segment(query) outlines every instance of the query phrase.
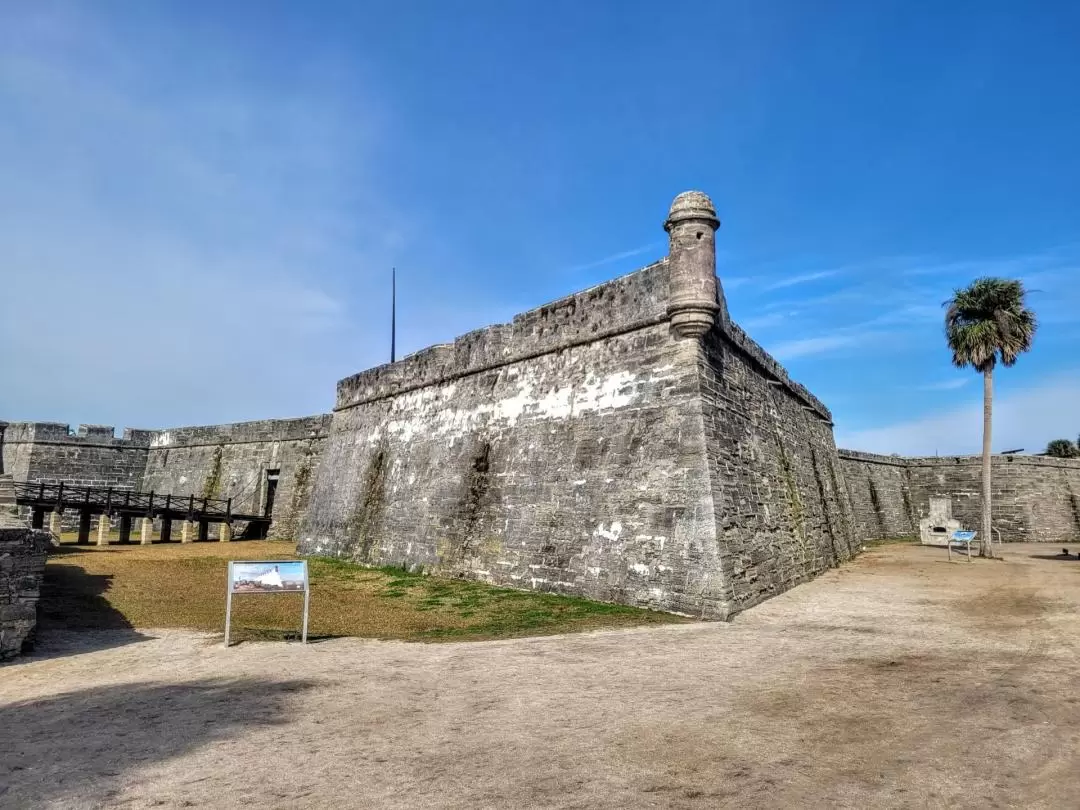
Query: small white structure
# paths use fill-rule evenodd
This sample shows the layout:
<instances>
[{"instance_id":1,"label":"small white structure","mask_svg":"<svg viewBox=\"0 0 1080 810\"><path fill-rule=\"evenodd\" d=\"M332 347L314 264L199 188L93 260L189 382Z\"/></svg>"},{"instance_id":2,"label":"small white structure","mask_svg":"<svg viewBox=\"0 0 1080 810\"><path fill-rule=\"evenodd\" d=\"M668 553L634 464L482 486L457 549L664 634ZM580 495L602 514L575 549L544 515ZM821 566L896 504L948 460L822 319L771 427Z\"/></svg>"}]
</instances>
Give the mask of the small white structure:
<instances>
[{"instance_id":1,"label":"small white structure","mask_svg":"<svg viewBox=\"0 0 1080 810\"><path fill-rule=\"evenodd\" d=\"M948 546L955 531L962 530L961 523L951 517L951 498L931 497L929 501L929 515L920 521L920 537L922 545Z\"/></svg>"},{"instance_id":2,"label":"small white structure","mask_svg":"<svg viewBox=\"0 0 1080 810\"><path fill-rule=\"evenodd\" d=\"M257 577L255 581L259 583L263 587L279 589L283 587L283 581L276 565L272 570Z\"/></svg>"}]
</instances>

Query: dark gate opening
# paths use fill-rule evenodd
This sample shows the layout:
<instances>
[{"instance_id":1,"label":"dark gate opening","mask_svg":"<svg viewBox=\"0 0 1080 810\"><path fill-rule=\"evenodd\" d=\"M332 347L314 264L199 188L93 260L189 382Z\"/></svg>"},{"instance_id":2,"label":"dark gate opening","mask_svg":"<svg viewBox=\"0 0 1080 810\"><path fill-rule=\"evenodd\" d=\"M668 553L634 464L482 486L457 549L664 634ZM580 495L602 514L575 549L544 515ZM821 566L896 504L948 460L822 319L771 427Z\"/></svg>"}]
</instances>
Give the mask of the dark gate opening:
<instances>
[{"instance_id":1,"label":"dark gate opening","mask_svg":"<svg viewBox=\"0 0 1080 810\"><path fill-rule=\"evenodd\" d=\"M264 511L263 513L265 517L271 517L278 484L280 469L268 469L266 472L266 495Z\"/></svg>"}]
</instances>

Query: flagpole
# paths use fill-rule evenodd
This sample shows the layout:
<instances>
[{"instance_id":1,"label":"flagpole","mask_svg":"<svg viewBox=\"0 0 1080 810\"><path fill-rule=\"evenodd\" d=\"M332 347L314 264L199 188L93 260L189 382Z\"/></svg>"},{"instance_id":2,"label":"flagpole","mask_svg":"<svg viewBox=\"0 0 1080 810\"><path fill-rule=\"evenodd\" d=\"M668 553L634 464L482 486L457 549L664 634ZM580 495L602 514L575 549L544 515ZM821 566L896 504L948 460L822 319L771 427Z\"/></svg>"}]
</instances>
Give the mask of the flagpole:
<instances>
[{"instance_id":1,"label":"flagpole","mask_svg":"<svg viewBox=\"0 0 1080 810\"><path fill-rule=\"evenodd\" d=\"M390 363L396 362L396 268L392 268L392 289L391 312L391 353Z\"/></svg>"}]
</instances>

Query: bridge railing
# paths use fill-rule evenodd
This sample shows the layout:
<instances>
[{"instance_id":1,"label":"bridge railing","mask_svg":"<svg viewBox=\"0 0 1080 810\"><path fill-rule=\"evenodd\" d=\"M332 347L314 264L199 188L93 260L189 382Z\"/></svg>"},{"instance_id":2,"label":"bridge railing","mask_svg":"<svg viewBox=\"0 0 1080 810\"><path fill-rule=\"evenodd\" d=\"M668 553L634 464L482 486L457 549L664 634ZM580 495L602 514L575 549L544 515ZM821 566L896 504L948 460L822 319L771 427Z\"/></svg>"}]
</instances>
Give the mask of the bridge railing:
<instances>
[{"instance_id":1,"label":"bridge railing","mask_svg":"<svg viewBox=\"0 0 1080 810\"><path fill-rule=\"evenodd\" d=\"M29 482L14 482L17 502L38 506L51 506L55 508L89 508L95 511L112 512L127 512L151 515L167 513L197 515L201 518L230 520L232 516L232 499L206 498L190 495L163 495L152 492L146 493L128 489L76 485L63 483Z\"/></svg>"}]
</instances>

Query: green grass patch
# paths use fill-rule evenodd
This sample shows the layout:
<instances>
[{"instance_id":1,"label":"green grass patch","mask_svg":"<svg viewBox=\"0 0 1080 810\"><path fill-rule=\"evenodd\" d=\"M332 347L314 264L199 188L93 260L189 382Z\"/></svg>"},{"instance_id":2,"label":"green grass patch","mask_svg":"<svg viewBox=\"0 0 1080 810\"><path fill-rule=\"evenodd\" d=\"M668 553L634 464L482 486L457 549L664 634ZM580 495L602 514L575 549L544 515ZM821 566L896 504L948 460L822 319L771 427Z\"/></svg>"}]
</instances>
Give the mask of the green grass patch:
<instances>
[{"instance_id":1,"label":"green grass patch","mask_svg":"<svg viewBox=\"0 0 1080 810\"><path fill-rule=\"evenodd\" d=\"M432 641L472 640L687 621L669 614L551 594L495 587L474 581L442 578L396 568L368 568L334 558L309 558L311 593L310 638L345 636ZM42 604L42 626L78 629L125 627L144 628L187 628L220 633L224 626L226 573L229 559L295 559L293 544L280 541L255 542L170 544L97 547L65 545L49 558ZM299 632L302 598L299 594L234 595L233 632L235 640L292 638Z\"/></svg>"}]
</instances>

